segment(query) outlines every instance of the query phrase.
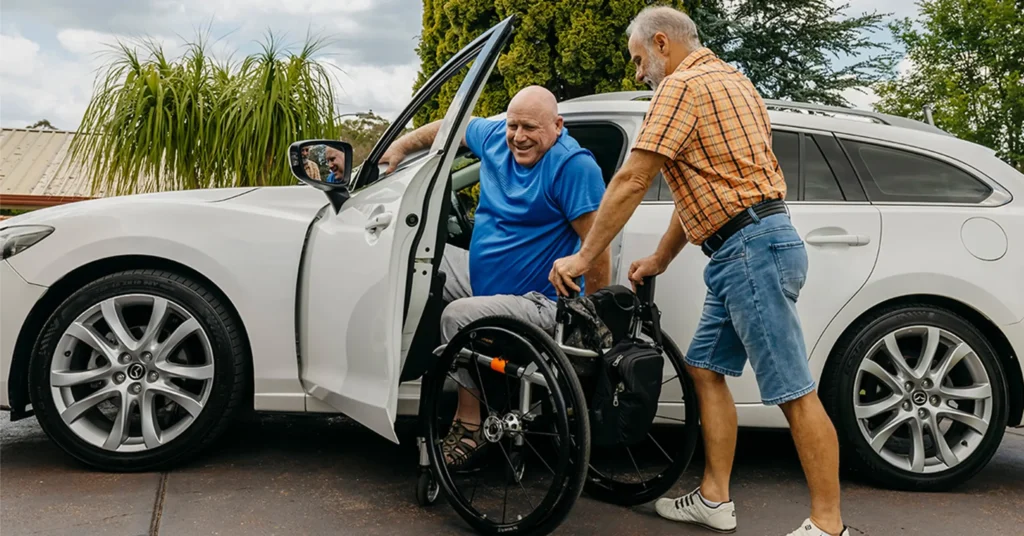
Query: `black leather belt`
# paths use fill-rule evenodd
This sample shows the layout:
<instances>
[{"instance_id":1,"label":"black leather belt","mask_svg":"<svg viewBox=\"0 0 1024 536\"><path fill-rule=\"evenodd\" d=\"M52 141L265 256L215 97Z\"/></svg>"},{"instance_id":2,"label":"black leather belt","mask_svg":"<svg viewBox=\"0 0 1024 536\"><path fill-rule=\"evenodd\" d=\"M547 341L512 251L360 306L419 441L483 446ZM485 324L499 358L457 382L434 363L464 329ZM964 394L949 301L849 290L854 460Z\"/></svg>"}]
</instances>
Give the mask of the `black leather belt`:
<instances>
[{"instance_id":1,"label":"black leather belt","mask_svg":"<svg viewBox=\"0 0 1024 536\"><path fill-rule=\"evenodd\" d=\"M727 240L737 232L754 221L749 210L745 210L736 215L703 242L701 248L705 255L710 258ZM756 216L762 219L772 215L788 212L784 201L776 199L760 203L751 207Z\"/></svg>"}]
</instances>

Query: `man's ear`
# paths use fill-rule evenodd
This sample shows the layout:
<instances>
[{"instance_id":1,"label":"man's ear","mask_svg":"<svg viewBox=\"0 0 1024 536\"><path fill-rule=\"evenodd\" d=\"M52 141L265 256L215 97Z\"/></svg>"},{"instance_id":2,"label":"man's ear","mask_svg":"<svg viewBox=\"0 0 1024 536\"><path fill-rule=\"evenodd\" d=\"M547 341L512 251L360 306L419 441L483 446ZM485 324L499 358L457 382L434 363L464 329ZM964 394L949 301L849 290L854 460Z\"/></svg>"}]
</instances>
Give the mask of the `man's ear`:
<instances>
[{"instance_id":1,"label":"man's ear","mask_svg":"<svg viewBox=\"0 0 1024 536\"><path fill-rule=\"evenodd\" d=\"M558 115L557 117L556 115L556 128L560 133L562 129L564 124L564 121L562 116Z\"/></svg>"},{"instance_id":2,"label":"man's ear","mask_svg":"<svg viewBox=\"0 0 1024 536\"><path fill-rule=\"evenodd\" d=\"M661 32L656 32L652 39L654 44L654 50L664 56L668 56L669 54L668 49L670 41L665 33Z\"/></svg>"}]
</instances>

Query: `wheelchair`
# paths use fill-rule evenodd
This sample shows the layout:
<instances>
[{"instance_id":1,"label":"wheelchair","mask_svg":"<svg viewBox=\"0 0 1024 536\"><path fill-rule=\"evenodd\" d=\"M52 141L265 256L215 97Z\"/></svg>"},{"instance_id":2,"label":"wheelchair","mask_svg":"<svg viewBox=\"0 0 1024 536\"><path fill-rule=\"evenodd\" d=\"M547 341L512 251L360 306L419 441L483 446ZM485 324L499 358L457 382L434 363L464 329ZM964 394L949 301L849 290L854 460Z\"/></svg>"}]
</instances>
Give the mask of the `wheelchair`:
<instances>
[{"instance_id":1,"label":"wheelchair","mask_svg":"<svg viewBox=\"0 0 1024 536\"><path fill-rule=\"evenodd\" d=\"M667 493L686 470L696 448L699 431L697 400L692 382L684 367L683 355L671 338L660 330L660 314L654 302L654 277L636 291L640 306L633 312L629 328L632 334L653 343L663 355L665 368L658 413L646 438L638 443L610 447L593 445L587 406L598 352L564 344L566 327L571 318L564 297L558 300L557 324L553 336L533 325L510 317L485 317L466 326L448 342L405 364L401 381L421 378L418 418L419 475L416 492L417 503L426 508L443 495L456 512L480 534L549 534L565 520L578 498L584 493L601 502L627 507L649 502ZM442 447L454 420L458 387L475 388L474 400L481 406L481 456L464 468L450 468ZM444 274L438 274L432 293L433 314L440 318ZM421 350L428 341L440 342L432 333L416 333ZM465 385L467 375L474 385Z\"/></svg>"}]
</instances>

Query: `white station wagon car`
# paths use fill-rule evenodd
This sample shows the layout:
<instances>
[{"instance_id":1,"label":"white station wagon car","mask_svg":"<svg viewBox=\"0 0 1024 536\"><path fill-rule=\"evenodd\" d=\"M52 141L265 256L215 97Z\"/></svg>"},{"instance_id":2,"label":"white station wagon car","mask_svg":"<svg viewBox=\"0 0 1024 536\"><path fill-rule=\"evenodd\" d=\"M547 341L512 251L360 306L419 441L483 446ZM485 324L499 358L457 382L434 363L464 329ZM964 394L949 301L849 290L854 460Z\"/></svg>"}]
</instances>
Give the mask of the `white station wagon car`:
<instances>
[{"instance_id":1,"label":"white station wagon car","mask_svg":"<svg viewBox=\"0 0 1024 536\"><path fill-rule=\"evenodd\" d=\"M478 164L457 146L475 98L457 94L433 148L387 175L377 166L363 166L344 196L305 185L175 192L106 198L37 211L2 222L0 400L14 421L34 414L59 447L96 468L137 471L177 462L203 449L240 411L344 413L395 442L395 417L417 413L418 382L404 381L403 372L417 328L438 321L425 307L439 251L447 243L465 247L473 228L467 192L477 181ZM1007 426L1021 426L1024 401L1021 357L1024 341L1024 177L984 147L959 140L927 124L878 114L770 101L774 148L787 180L792 219L808 246L809 274L799 304L812 369L850 460L884 487L944 490L971 477L993 457ZM596 156L607 181L623 162L642 124L650 92L601 94L560 103L567 130ZM707 260L697 247L687 247L657 284L663 329L684 348L695 330L705 294L702 271ZM614 282L626 284L629 262L652 253L674 210L669 190L660 177L614 244ZM784 428L788 425L778 408L762 406L752 370L730 382L742 427ZM369 156L372 162L401 131L392 127ZM406 125L422 101L418 97L394 124Z\"/></svg>"}]
</instances>

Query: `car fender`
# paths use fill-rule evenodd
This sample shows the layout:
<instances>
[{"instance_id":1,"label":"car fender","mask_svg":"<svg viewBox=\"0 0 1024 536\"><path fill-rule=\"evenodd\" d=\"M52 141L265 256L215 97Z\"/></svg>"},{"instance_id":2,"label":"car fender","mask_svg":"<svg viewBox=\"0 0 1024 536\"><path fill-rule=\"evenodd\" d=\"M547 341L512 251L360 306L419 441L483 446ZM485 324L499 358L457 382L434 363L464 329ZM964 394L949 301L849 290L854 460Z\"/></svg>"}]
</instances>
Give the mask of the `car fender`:
<instances>
[{"instance_id":1,"label":"car fender","mask_svg":"<svg viewBox=\"0 0 1024 536\"><path fill-rule=\"evenodd\" d=\"M98 261L124 256L145 256L161 258L188 266L215 284L239 313L252 351L256 410L304 411L304 394L300 383L295 338L295 303L298 269L309 224L327 201L320 193L308 187L265 188L218 202L200 202L155 196L132 200L132 195L113 203L85 201L73 211L64 211L53 217L33 218L32 224L53 225L56 230L48 237L10 259L12 265L29 283L50 287L77 268Z\"/></svg>"},{"instance_id":2,"label":"car fender","mask_svg":"<svg viewBox=\"0 0 1024 536\"><path fill-rule=\"evenodd\" d=\"M919 295L936 296L953 300L973 309L999 327L1010 325L1017 321L1013 312L995 295L985 288L969 281L936 273L907 273L878 278L872 277L830 322L811 351L810 364L813 377L820 378L831 352L843 334L858 318L871 309L881 304L905 297Z\"/></svg>"}]
</instances>

